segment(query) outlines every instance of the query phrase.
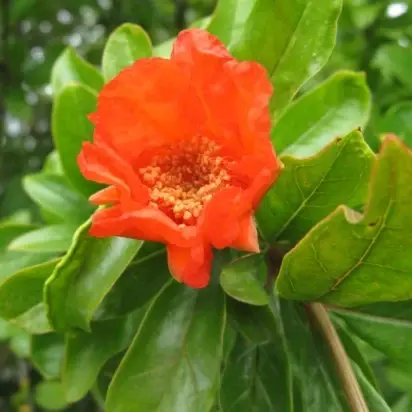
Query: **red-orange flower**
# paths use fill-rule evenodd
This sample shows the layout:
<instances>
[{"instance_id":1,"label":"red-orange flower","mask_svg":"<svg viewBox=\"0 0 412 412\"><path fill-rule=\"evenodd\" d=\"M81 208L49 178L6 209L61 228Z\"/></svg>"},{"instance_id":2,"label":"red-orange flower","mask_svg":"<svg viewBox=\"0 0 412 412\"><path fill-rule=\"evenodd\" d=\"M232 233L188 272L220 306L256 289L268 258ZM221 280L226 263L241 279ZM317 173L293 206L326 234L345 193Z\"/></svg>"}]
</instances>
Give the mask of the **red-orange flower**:
<instances>
[{"instance_id":1,"label":"red-orange flower","mask_svg":"<svg viewBox=\"0 0 412 412\"><path fill-rule=\"evenodd\" d=\"M257 63L236 61L217 38L202 30L192 29L181 32L175 42L170 60L161 58L140 59L104 86L98 98L97 111L90 116L95 126L94 143L84 143L78 159L81 171L87 179L110 185L91 197L91 202L98 205L107 204L111 207L98 210L93 217L90 233L95 236L120 236L162 242L167 245L169 268L176 279L194 287L205 287L209 282L213 248L232 247L247 251L257 252L259 248L256 228L252 214L262 197L279 174L281 167L269 140L270 120L268 104L273 91L265 70Z\"/></svg>"}]
</instances>

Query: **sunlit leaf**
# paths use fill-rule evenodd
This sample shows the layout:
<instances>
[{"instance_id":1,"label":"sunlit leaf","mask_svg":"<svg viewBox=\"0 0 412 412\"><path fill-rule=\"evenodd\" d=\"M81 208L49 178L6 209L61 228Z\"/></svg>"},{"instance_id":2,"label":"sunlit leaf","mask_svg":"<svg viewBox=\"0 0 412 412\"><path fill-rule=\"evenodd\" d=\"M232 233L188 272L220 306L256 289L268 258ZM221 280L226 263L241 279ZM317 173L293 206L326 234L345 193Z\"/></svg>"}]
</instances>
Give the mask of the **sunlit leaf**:
<instances>
[{"instance_id":1,"label":"sunlit leaf","mask_svg":"<svg viewBox=\"0 0 412 412\"><path fill-rule=\"evenodd\" d=\"M133 63L137 60L143 58L151 57L152 53L151 41L147 34L141 26L129 23L125 23L116 29L109 37L106 43L102 59L102 67L104 76L106 80L109 80L118 74L122 70Z\"/></svg>"},{"instance_id":2,"label":"sunlit leaf","mask_svg":"<svg viewBox=\"0 0 412 412\"><path fill-rule=\"evenodd\" d=\"M75 82L88 87L98 92L103 85L104 81L102 76L97 69L81 57L70 47L67 47L55 62L53 66L51 77L51 81L54 95L57 95L65 85Z\"/></svg>"},{"instance_id":3,"label":"sunlit leaf","mask_svg":"<svg viewBox=\"0 0 412 412\"><path fill-rule=\"evenodd\" d=\"M54 328L59 331L66 331L73 327L79 327L88 331L90 321L95 310L118 278L126 268L140 247L142 243L135 240L115 237L101 238L91 237L88 233L90 223L86 222L75 233L71 247L66 255L57 266L52 275L47 281L45 287L45 297L48 308L49 319Z\"/></svg>"},{"instance_id":4,"label":"sunlit leaf","mask_svg":"<svg viewBox=\"0 0 412 412\"><path fill-rule=\"evenodd\" d=\"M283 296L291 299L312 300L320 300L342 306L352 306L380 301L394 301L412 298L412 261L410 251L412 244L411 232L410 204L412 200L412 187L409 182L412 171L412 153L396 138L388 138L378 156L371 183L369 199L364 216L344 206L338 207L335 212L321 222L291 251L284 258L277 282L277 291Z\"/></svg>"},{"instance_id":5,"label":"sunlit leaf","mask_svg":"<svg viewBox=\"0 0 412 412\"><path fill-rule=\"evenodd\" d=\"M299 240L317 223L343 203L351 207L363 206L366 200L368 183L375 156L364 140L360 132L355 131L342 138L336 139L320 152L312 157L304 159L300 159L285 155L280 158L285 167L277 182L262 201L257 213L257 218L262 232L267 240L271 242L276 240L288 241L293 245Z\"/></svg>"}]
</instances>

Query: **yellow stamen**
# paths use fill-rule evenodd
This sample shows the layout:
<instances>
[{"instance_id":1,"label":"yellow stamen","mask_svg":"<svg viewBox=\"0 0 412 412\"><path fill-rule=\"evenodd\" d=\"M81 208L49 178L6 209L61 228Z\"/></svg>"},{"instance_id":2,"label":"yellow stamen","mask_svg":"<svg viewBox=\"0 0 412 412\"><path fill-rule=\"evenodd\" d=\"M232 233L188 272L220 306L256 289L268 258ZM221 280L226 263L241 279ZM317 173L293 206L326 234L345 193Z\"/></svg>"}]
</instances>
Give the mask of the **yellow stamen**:
<instances>
[{"instance_id":1,"label":"yellow stamen","mask_svg":"<svg viewBox=\"0 0 412 412\"><path fill-rule=\"evenodd\" d=\"M143 183L149 188L151 205L163 211L181 226L194 225L205 205L213 196L216 192L231 185L231 177L228 171L231 162L218 154L219 146L213 141L203 137L194 137L193 139L184 141L165 147L162 156L158 155L152 158L146 166L139 169L139 173Z\"/></svg>"}]
</instances>

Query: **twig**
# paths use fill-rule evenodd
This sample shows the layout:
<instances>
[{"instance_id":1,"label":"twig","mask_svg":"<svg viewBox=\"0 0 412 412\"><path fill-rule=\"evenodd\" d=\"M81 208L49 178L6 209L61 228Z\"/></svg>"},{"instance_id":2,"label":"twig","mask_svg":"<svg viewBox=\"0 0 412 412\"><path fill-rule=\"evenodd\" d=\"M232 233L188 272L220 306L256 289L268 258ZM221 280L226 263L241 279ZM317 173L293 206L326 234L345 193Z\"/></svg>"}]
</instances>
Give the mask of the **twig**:
<instances>
[{"instance_id":1,"label":"twig","mask_svg":"<svg viewBox=\"0 0 412 412\"><path fill-rule=\"evenodd\" d=\"M352 367L350 362L337 333L330 319L326 310L322 304L314 302L308 304L307 307L309 311L313 316L321 331L329 347L336 366L337 372L341 381L348 402L352 412L369 412L368 406L367 406Z\"/></svg>"}]
</instances>

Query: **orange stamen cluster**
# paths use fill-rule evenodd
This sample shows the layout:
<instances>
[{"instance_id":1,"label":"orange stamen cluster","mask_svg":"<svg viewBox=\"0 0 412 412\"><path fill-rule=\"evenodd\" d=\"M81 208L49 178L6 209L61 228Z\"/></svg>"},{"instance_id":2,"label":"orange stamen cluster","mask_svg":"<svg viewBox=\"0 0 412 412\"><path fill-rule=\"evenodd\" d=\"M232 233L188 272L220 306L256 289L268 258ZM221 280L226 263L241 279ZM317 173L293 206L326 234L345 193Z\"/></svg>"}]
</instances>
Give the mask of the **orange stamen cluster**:
<instances>
[{"instance_id":1,"label":"orange stamen cluster","mask_svg":"<svg viewBox=\"0 0 412 412\"><path fill-rule=\"evenodd\" d=\"M148 165L139 169L139 173L144 184L149 188L150 196L150 205L160 209L180 225L194 225L205 205L217 191L229 186L232 179L227 169L231 162L218 154L219 147L215 142L203 137L195 137L190 140L185 140L163 148L161 155L157 155L152 158Z\"/></svg>"}]
</instances>

